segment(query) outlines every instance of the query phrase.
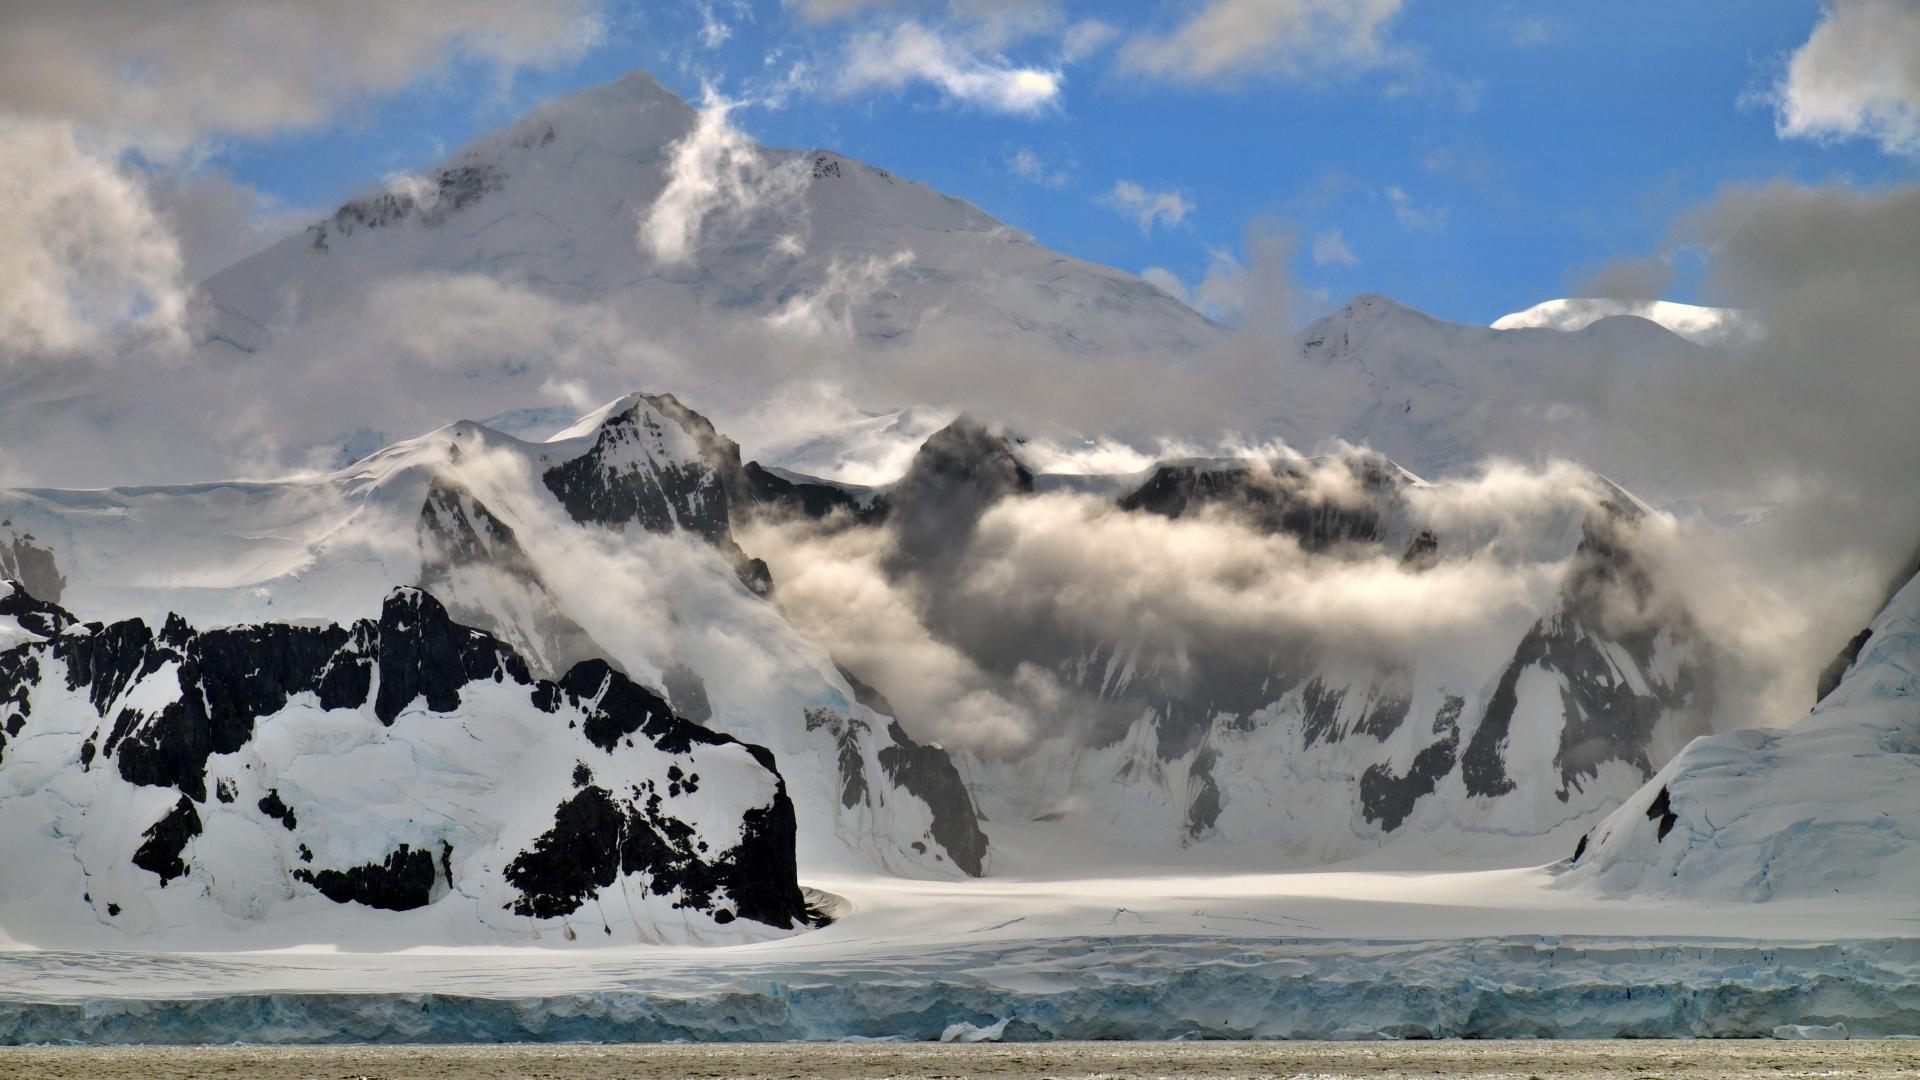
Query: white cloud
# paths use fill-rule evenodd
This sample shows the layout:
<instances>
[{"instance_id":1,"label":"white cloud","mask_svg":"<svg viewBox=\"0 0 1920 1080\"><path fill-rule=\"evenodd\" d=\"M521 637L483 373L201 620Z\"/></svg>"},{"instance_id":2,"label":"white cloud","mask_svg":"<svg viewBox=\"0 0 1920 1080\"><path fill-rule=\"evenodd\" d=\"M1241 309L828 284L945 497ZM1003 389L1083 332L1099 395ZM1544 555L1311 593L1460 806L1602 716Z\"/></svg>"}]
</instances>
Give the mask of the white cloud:
<instances>
[{"instance_id":1,"label":"white cloud","mask_svg":"<svg viewBox=\"0 0 1920 1080\"><path fill-rule=\"evenodd\" d=\"M1207 0L1194 13L1165 34L1138 34L1122 48L1121 66L1137 72L1192 82L1228 81L1261 74L1297 77L1328 72L1363 70L1389 63L1395 56L1384 35L1401 8L1401 0Z\"/></svg>"},{"instance_id":2,"label":"white cloud","mask_svg":"<svg viewBox=\"0 0 1920 1080\"><path fill-rule=\"evenodd\" d=\"M1352 267L1358 265L1359 260L1345 240L1340 229L1329 229L1316 234L1312 242L1311 255L1314 266L1331 266Z\"/></svg>"},{"instance_id":3,"label":"white cloud","mask_svg":"<svg viewBox=\"0 0 1920 1080\"><path fill-rule=\"evenodd\" d=\"M24 354L59 354L98 347L114 332L143 326L180 341L186 302L179 245L137 181L108 158L83 146L71 125L55 122L0 122L0 159L8 163L0 173L0 364Z\"/></svg>"},{"instance_id":4,"label":"white cloud","mask_svg":"<svg viewBox=\"0 0 1920 1080\"><path fill-rule=\"evenodd\" d=\"M1889 153L1920 154L1920 5L1910 0L1825 0L1822 18L1807 41L1794 53L1776 96L1776 129L1782 137L1862 137L1874 139Z\"/></svg>"},{"instance_id":5,"label":"white cloud","mask_svg":"<svg viewBox=\"0 0 1920 1080\"><path fill-rule=\"evenodd\" d=\"M1006 161L1009 171L1018 178L1050 188L1062 188L1069 182L1068 174L1063 170L1051 168L1030 148L1021 148Z\"/></svg>"},{"instance_id":6,"label":"white cloud","mask_svg":"<svg viewBox=\"0 0 1920 1080\"><path fill-rule=\"evenodd\" d=\"M795 197L804 178L799 158L783 164L769 164L752 141L729 122L729 114L739 103L721 98L709 87L694 130L673 145L667 184L639 221L639 246L664 264L684 263L691 258L710 219L736 222L762 205Z\"/></svg>"},{"instance_id":7,"label":"white cloud","mask_svg":"<svg viewBox=\"0 0 1920 1080\"><path fill-rule=\"evenodd\" d=\"M1396 219L1403 228L1411 232L1438 232L1444 229L1447 217L1446 208L1424 208L1417 205L1406 191L1397 186L1389 186L1383 190Z\"/></svg>"},{"instance_id":8,"label":"white cloud","mask_svg":"<svg viewBox=\"0 0 1920 1080\"><path fill-rule=\"evenodd\" d=\"M594 0L423 0L397 5L378 0L206 0L128 4L110 0L18 0L0 13L0 110L73 122L145 148L186 145L210 130L256 135L323 120L345 101L399 90L452 56L468 56L507 69L571 57L598 38Z\"/></svg>"},{"instance_id":9,"label":"white cloud","mask_svg":"<svg viewBox=\"0 0 1920 1080\"><path fill-rule=\"evenodd\" d=\"M1099 198L1100 202L1135 220L1142 232L1149 232L1156 224L1171 227L1181 224L1195 209L1194 204L1178 191L1151 191L1132 181L1119 180L1109 192Z\"/></svg>"},{"instance_id":10,"label":"white cloud","mask_svg":"<svg viewBox=\"0 0 1920 1080\"><path fill-rule=\"evenodd\" d=\"M797 294L766 319L773 328L811 336L833 333L850 339L856 333L855 321L860 309L887 291L897 274L910 268L915 259L912 251L900 251L886 257L873 256L851 260L833 257L826 268L824 280L814 292Z\"/></svg>"},{"instance_id":11,"label":"white cloud","mask_svg":"<svg viewBox=\"0 0 1920 1080\"><path fill-rule=\"evenodd\" d=\"M962 40L960 35L939 32L914 21L904 21L886 30L854 34L837 84L841 93L850 94L877 87L898 90L913 82L932 85L951 100L990 111L1021 115L1036 115L1057 104L1062 82L1061 72L1035 67L1017 66L996 55L980 53Z\"/></svg>"}]
</instances>

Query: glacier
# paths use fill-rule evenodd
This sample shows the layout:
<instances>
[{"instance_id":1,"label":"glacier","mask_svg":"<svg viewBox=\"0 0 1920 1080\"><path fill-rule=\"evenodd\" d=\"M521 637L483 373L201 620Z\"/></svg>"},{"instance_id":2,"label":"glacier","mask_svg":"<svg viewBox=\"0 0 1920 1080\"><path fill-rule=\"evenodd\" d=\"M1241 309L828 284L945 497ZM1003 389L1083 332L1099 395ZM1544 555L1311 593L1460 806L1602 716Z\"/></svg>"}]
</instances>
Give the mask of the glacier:
<instances>
[{"instance_id":1,"label":"glacier","mask_svg":"<svg viewBox=\"0 0 1920 1080\"><path fill-rule=\"evenodd\" d=\"M379 967L325 989L306 984L286 961L52 953L0 955L0 1043L140 1044L761 1041L897 1038L905 1040L1531 1038L1763 1037L1840 1025L1854 1038L1920 1034L1920 942L1904 939L1832 943L1528 936L1437 941L1327 942L1301 939L1067 938L819 963L763 963L715 973L638 958L563 969L496 959L438 964L400 991L373 988Z\"/></svg>"}]
</instances>

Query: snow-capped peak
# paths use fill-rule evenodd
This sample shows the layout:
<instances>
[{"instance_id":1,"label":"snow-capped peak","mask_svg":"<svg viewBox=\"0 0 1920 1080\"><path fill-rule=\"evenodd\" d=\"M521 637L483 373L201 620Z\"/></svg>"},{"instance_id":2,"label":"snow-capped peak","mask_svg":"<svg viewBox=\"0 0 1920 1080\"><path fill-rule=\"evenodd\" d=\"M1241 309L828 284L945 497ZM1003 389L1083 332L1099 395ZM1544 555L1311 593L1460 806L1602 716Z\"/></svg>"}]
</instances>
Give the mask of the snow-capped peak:
<instances>
[{"instance_id":1,"label":"snow-capped peak","mask_svg":"<svg viewBox=\"0 0 1920 1080\"><path fill-rule=\"evenodd\" d=\"M1647 320L1696 343L1710 344L1747 339L1755 335L1758 329L1746 314L1736 309L1695 305L1663 300L1622 300L1603 298L1565 298L1544 301L1524 310L1503 316L1490 324L1494 330L1545 328L1569 332L1585 330L1607 319L1627 316Z\"/></svg>"}]
</instances>

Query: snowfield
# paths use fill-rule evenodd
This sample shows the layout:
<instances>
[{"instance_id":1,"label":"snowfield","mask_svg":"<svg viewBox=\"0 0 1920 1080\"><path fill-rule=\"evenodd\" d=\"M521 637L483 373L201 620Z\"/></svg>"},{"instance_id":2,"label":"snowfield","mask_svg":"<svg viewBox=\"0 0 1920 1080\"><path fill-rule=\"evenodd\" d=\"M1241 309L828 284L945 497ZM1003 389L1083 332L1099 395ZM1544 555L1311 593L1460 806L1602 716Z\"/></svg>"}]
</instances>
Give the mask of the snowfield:
<instances>
[{"instance_id":1,"label":"snowfield","mask_svg":"<svg viewBox=\"0 0 1920 1080\"><path fill-rule=\"evenodd\" d=\"M584 953L533 948L343 952L326 945L270 953L164 954L19 951L0 953L0 1042L645 1041L906 1038L1283 1038L1768 1036L1779 1026L1844 1023L1855 1037L1920 1034L1920 950L1905 901L1697 905L1574 897L1549 888L1544 870L1461 874L1345 873L943 883L861 878L818 880L846 901L835 925L778 941L723 948L607 948Z\"/></svg>"}]
</instances>

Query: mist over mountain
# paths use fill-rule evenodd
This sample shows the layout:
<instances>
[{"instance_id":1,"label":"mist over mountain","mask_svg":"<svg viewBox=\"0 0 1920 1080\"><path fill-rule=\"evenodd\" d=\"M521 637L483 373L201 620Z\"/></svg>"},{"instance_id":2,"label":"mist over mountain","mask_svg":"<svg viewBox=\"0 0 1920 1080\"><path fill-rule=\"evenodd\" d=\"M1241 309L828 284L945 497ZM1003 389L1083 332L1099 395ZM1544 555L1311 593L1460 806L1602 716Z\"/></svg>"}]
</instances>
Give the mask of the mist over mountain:
<instances>
[{"instance_id":1,"label":"mist over mountain","mask_svg":"<svg viewBox=\"0 0 1920 1080\"><path fill-rule=\"evenodd\" d=\"M1912 586L1884 591L1920 535L1912 466L1909 261L1864 237L1914 215L1903 192L1831 202L1794 188L1732 193L1692 227L1724 251L1725 308L1630 297L1551 301L1482 327L1441 319L1379 294L1308 300L1277 258L1219 263L1246 302L1230 324L1198 313L1199 293L1057 253L964 201L832 150L757 146L716 92L695 107L639 71L547 104L417 174L397 175L199 284L171 336L130 324L110 348L9 358L0 436L0 817L54 823L9 834L0 923L8 941L79 948L347 945L734 945L841 932L906 894L924 926L1026 916L1017 885L990 909L967 888L1066 880L1049 933L1127 914L1111 881L1162 880L1154 914L1222 934L1180 881L1305 870L1442 874L1474 897L1524 874L1526 903L1759 902L1838 889L1879 912L1907 855ZM1847 290L1847 263L1789 225L1877 251L1871 284ZM1807 375L1803 358L1827 347L1844 378Z\"/></svg>"}]
</instances>

